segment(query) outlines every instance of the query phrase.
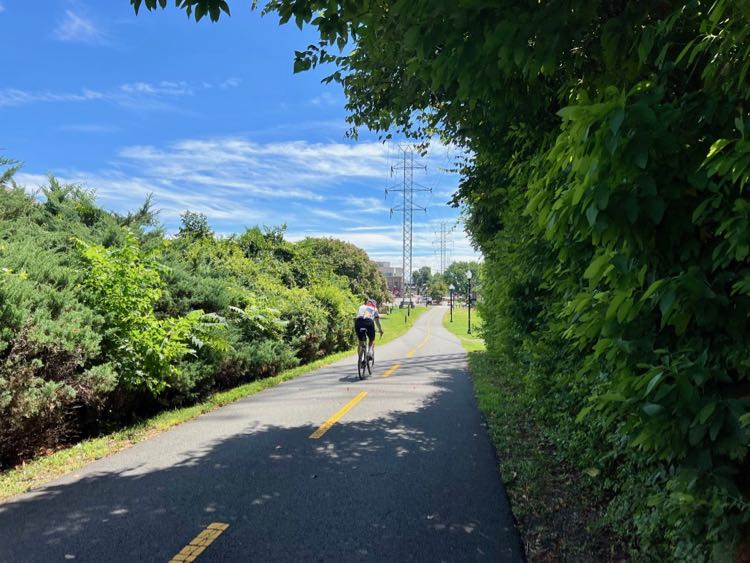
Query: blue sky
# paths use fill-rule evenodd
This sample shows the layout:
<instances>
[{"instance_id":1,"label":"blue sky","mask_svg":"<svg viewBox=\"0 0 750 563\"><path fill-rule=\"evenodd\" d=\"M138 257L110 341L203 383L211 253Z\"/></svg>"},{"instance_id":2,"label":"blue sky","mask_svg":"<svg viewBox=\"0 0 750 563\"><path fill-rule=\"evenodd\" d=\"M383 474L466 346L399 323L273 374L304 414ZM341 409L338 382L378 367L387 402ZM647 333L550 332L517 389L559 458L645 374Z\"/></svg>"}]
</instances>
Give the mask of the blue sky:
<instances>
[{"instance_id":1,"label":"blue sky","mask_svg":"<svg viewBox=\"0 0 750 563\"><path fill-rule=\"evenodd\" d=\"M241 232L246 226L288 224L288 238L295 240L308 235L341 237L364 248L374 259L401 263L401 216L388 210L399 203L394 196L384 199L384 188L396 182L389 173L399 154L398 145L380 143L375 135L362 131L358 141L346 140L344 98L338 86L320 84L325 71L292 74L293 53L317 39L313 34L250 11L250 0L232 2L233 15L216 24L192 21L173 8L134 15L128 0L0 0L0 148L0 154L25 163L16 180L32 189L45 182L48 172L96 190L100 204L121 212L136 207L152 192L162 221L172 231L179 222L179 214L188 209L205 213L217 234ZM417 198L429 211L414 214L414 266L438 266L434 234L442 220L456 225L450 250L453 259L476 258L458 221L460 213L446 204L457 185L457 177L441 171L453 154L448 147L436 146L426 160L427 174L415 172L415 179L434 191Z\"/></svg>"}]
</instances>

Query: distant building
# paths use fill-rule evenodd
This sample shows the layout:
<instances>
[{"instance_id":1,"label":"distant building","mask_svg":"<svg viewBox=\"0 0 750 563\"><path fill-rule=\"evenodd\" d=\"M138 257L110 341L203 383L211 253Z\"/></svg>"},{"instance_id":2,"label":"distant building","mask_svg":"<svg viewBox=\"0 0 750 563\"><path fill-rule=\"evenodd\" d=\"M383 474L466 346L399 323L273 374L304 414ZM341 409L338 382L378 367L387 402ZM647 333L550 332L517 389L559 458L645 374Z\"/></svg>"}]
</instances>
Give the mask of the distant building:
<instances>
[{"instance_id":1,"label":"distant building","mask_svg":"<svg viewBox=\"0 0 750 563\"><path fill-rule=\"evenodd\" d=\"M399 297L402 295L403 287L403 268L390 266L392 265L388 262L376 262L378 270L386 279L388 288L394 297Z\"/></svg>"}]
</instances>

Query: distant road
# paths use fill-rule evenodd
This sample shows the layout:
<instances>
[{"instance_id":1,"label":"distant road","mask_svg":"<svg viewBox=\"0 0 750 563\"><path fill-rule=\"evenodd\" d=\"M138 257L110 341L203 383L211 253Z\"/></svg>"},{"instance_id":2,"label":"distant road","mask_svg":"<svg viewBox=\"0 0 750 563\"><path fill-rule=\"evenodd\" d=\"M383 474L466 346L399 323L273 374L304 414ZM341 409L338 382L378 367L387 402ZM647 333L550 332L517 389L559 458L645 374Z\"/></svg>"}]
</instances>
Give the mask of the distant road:
<instances>
[{"instance_id":1,"label":"distant road","mask_svg":"<svg viewBox=\"0 0 750 563\"><path fill-rule=\"evenodd\" d=\"M376 350L376 364L370 380L358 381L355 358L347 359L202 416L31 492L0 503L0 562L41 561L353 561L521 561L521 551L494 454L474 400L463 351L457 339L441 326L444 308L434 308L424 314L406 335Z\"/></svg>"}]
</instances>

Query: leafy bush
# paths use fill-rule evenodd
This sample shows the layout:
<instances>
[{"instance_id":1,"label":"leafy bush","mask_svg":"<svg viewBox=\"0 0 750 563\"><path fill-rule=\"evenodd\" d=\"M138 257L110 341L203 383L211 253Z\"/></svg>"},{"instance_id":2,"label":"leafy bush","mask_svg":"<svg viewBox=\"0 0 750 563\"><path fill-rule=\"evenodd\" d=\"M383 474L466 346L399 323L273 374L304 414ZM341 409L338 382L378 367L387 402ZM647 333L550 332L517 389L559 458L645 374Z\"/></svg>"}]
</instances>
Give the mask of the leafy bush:
<instances>
[{"instance_id":1,"label":"leafy bush","mask_svg":"<svg viewBox=\"0 0 750 563\"><path fill-rule=\"evenodd\" d=\"M137 211L120 216L97 207L92 193L77 186L61 185L54 179L34 198L12 183L13 166L0 175L0 420L0 463L4 466L87 435L96 434L169 406L193 403L214 390L267 376L348 346L355 299L330 260L319 261L304 249L283 239L283 228L252 229L238 237L216 239L202 214L185 213L179 237L167 239L152 213L150 197Z\"/></svg>"},{"instance_id":2,"label":"leafy bush","mask_svg":"<svg viewBox=\"0 0 750 563\"><path fill-rule=\"evenodd\" d=\"M313 361L321 356L329 325L326 312L315 298L308 291L300 289L291 289L278 296L275 302L280 311L281 319L286 323L285 334L285 340L290 343L295 350L300 361L304 363Z\"/></svg>"},{"instance_id":3,"label":"leafy bush","mask_svg":"<svg viewBox=\"0 0 750 563\"><path fill-rule=\"evenodd\" d=\"M71 266L70 244L61 233L41 227L38 223L56 216L38 206L18 188L0 188L3 196L0 200L0 420L0 463L4 464L33 453L43 446L53 446L75 435L75 425L70 422L70 409L82 402L97 403L98 391L111 389L111 379L104 369L86 369L99 354L103 319L77 299L76 287L80 277ZM75 193L72 199L77 205Z\"/></svg>"},{"instance_id":4,"label":"leafy bush","mask_svg":"<svg viewBox=\"0 0 750 563\"><path fill-rule=\"evenodd\" d=\"M327 328L322 343L322 351L326 354L346 349L352 346L354 342L353 320L359 303L338 286L330 285L316 285L312 287L312 294L325 312Z\"/></svg>"},{"instance_id":5,"label":"leafy bush","mask_svg":"<svg viewBox=\"0 0 750 563\"><path fill-rule=\"evenodd\" d=\"M196 355L197 349L207 343L214 347L226 347L217 330L223 326L216 317L210 318L198 309L182 317L170 317L157 319L154 313L154 305L161 296L163 288L159 265L154 254L142 255L136 237L127 232L122 247L110 249L77 241L87 268L82 287L85 298L106 320L105 351L119 372L120 383L131 389L146 389L156 396L179 375L179 362L187 355Z\"/></svg>"}]
</instances>

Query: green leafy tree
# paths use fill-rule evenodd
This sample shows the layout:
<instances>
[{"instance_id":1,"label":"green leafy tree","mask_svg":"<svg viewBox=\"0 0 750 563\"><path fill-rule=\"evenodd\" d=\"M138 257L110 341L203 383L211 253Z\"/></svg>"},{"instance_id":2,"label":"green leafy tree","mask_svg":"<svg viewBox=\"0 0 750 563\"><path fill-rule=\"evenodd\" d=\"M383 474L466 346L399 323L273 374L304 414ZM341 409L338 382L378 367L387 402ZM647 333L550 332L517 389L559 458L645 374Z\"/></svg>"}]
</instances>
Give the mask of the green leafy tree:
<instances>
[{"instance_id":1,"label":"green leafy tree","mask_svg":"<svg viewBox=\"0 0 750 563\"><path fill-rule=\"evenodd\" d=\"M16 161L4 157L0 157L0 168L4 168L0 174L0 188L6 188L10 185L14 175L20 168L20 164Z\"/></svg>"},{"instance_id":2,"label":"green leafy tree","mask_svg":"<svg viewBox=\"0 0 750 563\"><path fill-rule=\"evenodd\" d=\"M429 283L428 289L428 293L432 300L436 303L442 301L443 298L448 295L449 290L448 285L444 279L440 276L435 276Z\"/></svg>"},{"instance_id":3,"label":"green leafy tree","mask_svg":"<svg viewBox=\"0 0 750 563\"><path fill-rule=\"evenodd\" d=\"M428 266L424 266L417 270L412 273L412 282L421 292L425 290L428 286L432 278L431 268Z\"/></svg>"},{"instance_id":4,"label":"green leafy tree","mask_svg":"<svg viewBox=\"0 0 750 563\"><path fill-rule=\"evenodd\" d=\"M193 212L188 210L181 214L181 224L179 230L179 236L194 240L195 239L209 238L214 235L209 225L208 220L205 214Z\"/></svg>"},{"instance_id":5,"label":"green leafy tree","mask_svg":"<svg viewBox=\"0 0 750 563\"><path fill-rule=\"evenodd\" d=\"M455 295L465 297L468 293L468 279L467 274L470 269L472 272L472 293L478 293L480 284L480 273L481 267L479 263L466 261L457 261L450 264L443 275L444 280L449 286L453 284Z\"/></svg>"},{"instance_id":6,"label":"green leafy tree","mask_svg":"<svg viewBox=\"0 0 750 563\"><path fill-rule=\"evenodd\" d=\"M352 292L360 298L370 297L376 299L379 303L389 301L389 294L385 278L377 269L376 265L369 257L365 251L350 243L331 238L306 238L297 245L306 252L308 256L315 256L317 260L328 265L336 275L343 276L347 279Z\"/></svg>"},{"instance_id":7,"label":"green leafy tree","mask_svg":"<svg viewBox=\"0 0 750 563\"><path fill-rule=\"evenodd\" d=\"M426 143L432 134L466 149L469 156L455 165L463 180L454 202L467 207L469 232L485 256L483 313L491 350L498 354L518 343L514 359L523 363L525 389L538 419L561 437L558 443L578 464L598 464L614 498L608 508L611 525L637 540L632 547L653 558L689 560L731 559L741 538L750 538L749 448L750 444L750 373L746 351L750 333L750 286L747 262L750 252L748 125L750 16L745 2L691 0L680 2L548 1L421 2L390 0L376 4L315 0L271 0L264 7L285 22L317 27L320 41L296 53L295 71L332 64L328 80L342 84L353 129L364 126L390 136L394 130ZM206 0L200 12L218 20L223 7Z\"/></svg>"}]
</instances>

